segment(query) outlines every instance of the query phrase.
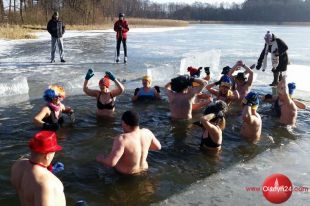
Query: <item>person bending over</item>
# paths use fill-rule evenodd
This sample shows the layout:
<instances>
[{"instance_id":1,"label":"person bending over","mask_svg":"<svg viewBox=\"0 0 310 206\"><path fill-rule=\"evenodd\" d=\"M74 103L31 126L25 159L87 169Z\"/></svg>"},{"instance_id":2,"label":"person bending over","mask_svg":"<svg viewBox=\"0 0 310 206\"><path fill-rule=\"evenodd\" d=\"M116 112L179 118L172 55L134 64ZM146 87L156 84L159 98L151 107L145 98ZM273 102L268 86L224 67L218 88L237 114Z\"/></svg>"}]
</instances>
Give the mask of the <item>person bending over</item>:
<instances>
[{"instance_id":1,"label":"person bending over","mask_svg":"<svg viewBox=\"0 0 310 206\"><path fill-rule=\"evenodd\" d=\"M255 142L259 140L261 135L262 125L262 121L260 116L257 112L257 108L259 105L259 99L258 94L254 92L251 92L247 94L247 96L242 100L243 106L244 104L242 115L243 123L241 129L241 135L247 139L253 142Z\"/></svg>"},{"instance_id":2,"label":"person bending over","mask_svg":"<svg viewBox=\"0 0 310 206\"><path fill-rule=\"evenodd\" d=\"M155 151L161 149L161 144L154 135L149 129L139 127L139 118L138 114L132 111L127 111L122 114L121 123L124 133L117 136L114 140L112 150L109 155L105 156L102 154L97 155L96 161L108 167L113 167L118 172L125 174L133 174L142 172L148 170L148 165L147 161L148 151L151 150Z\"/></svg>"},{"instance_id":3,"label":"person bending over","mask_svg":"<svg viewBox=\"0 0 310 206\"><path fill-rule=\"evenodd\" d=\"M86 75L84 83L83 88L84 93L97 99L97 113L96 111L97 116L113 116L113 115L115 108L115 97L120 95L124 90L124 87L121 82L119 82L111 72L107 71L105 76L99 82L99 86L100 90L93 90L88 88L88 82L94 75L93 70L89 69ZM114 81L115 84L117 88L110 90L110 80Z\"/></svg>"},{"instance_id":4,"label":"person bending over","mask_svg":"<svg viewBox=\"0 0 310 206\"><path fill-rule=\"evenodd\" d=\"M134 96L132 97L132 101L145 100L145 99L152 100L161 99L160 92L160 90L158 86L155 86L153 89L151 86L152 80L150 76L147 75L143 77L142 82L143 87L135 89Z\"/></svg>"},{"instance_id":5,"label":"person bending over","mask_svg":"<svg viewBox=\"0 0 310 206\"><path fill-rule=\"evenodd\" d=\"M198 94L202 91L205 86L207 82L204 80L200 79L196 79L187 75L183 75L178 77L171 79L171 82L170 82L165 85L166 93L167 94L170 108L171 116L174 119L191 119L192 117L192 106L195 98L197 94ZM199 86L192 87L193 83L195 83Z\"/></svg>"},{"instance_id":6,"label":"person bending over","mask_svg":"<svg viewBox=\"0 0 310 206\"><path fill-rule=\"evenodd\" d=\"M61 102L65 97L65 91L62 86L56 85L52 85L48 87L50 88L46 90L45 90L43 98L47 103L48 104L44 106L39 113L37 113L33 119L34 124L39 127L40 127L44 130L56 131L57 130L61 127L64 121L62 115L62 113L68 113L66 114L71 115L73 114L73 110L69 107L65 107Z\"/></svg>"},{"instance_id":7,"label":"person bending over","mask_svg":"<svg viewBox=\"0 0 310 206\"><path fill-rule=\"evenodd\" d=\"M13 165L11 169L11 182L16 190L20 200L22 206L51 206L55 205L60 206L65 206L66 202L63 185L61 181L51 172L47 168L51 163L54 157L55 152L59 151L63 148L58 145L56 133L51 131L40 131L31 139L29 143L29 147L31 151L30 159L21 159L16 161Z\"/></svg>"}]
</instances>

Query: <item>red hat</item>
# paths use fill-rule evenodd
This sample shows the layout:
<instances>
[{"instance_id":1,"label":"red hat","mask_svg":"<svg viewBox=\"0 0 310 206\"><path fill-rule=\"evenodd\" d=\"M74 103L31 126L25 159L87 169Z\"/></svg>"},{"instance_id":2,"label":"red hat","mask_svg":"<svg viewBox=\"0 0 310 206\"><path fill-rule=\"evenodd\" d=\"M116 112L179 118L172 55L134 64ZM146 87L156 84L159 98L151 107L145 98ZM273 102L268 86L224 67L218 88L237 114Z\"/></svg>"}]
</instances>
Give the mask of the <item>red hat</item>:
<instances>
[{"instance_id":1,"label":"red hat","mask_svg":"<svg viewBox=\"0 0 310 206\"><path fill-rule=\"evenodd\" d=\"M99 81L99 86L104 86L108 88L110 87L110 79L106 76Z\"/></svg>"},{"instance_id":2,"label":"red hat","mask_svg":"<svg viewBox=\"0 0 310 206\"><path fill-rule=\"evenodd\" d=\"M196 74L198 73L196 72L200 71L198 69L191 66L187 68L187 70L190 74L190 76L192 76Z\"/></svg>"},{"instance_id":3,"label":"red hat","mask_svg":"<svg viewBox=\"0 0 310 206\"><path fill-rule=\"evenodd\" d=\"M37 133L36 133L34 137L29 141L29 148L33 151L37 153L45 154L50 152L54 152L62 150L62 148L57 142L57 137L55 132L51 131L41 131Z\"/></svg>"}]
</instances>

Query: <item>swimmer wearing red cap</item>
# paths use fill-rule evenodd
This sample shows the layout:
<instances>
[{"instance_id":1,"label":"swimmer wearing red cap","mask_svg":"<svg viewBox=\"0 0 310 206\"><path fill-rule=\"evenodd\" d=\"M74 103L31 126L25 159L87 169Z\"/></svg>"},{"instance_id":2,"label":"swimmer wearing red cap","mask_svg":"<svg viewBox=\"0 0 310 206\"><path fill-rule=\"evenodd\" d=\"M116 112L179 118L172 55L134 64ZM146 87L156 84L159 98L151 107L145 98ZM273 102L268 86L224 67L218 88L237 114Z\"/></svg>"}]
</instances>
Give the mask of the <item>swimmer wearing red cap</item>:
<instances>
[{"instance_id":1,"label":"swimmer wearing red cap","mask_svg":"<svg viewBox=\"0 0 310 206\"><path fill-rule=\"evenodd\" d=\"M113 116L113 115L115 108L115 97L120 95L124 91L124 87L121 82L119 82L111 72L107 71L105 76L99 81L99 86L100 90L93 90L88 88L88 82L94 75L93 69L89 69L85 77L85 79L83 89L84 93L97 99L97 113L96 111L97 116ZM112 90L110 90L110 80L114 81L116 88Z\"/></svg>"},{"instance_id":2,"label":"swimmer wearing red cap","mask_svg":"<svg viewBox=\"0 0 310 206\"><path fill-rule=\"evenodd\" d=\"M16 161L13 165L11 169L11 183L15 188L21 203L21 205L27 206L40 205L50 205L65 206L66 204L64 189L62 182L51 172L47 168L51 163L53 159L56 152L61 150L62 148L57 142L57 137L55 132L49 131L39 131L29 142L29 147L31 151L30 159L20 159Z\"/></svg>"}]
</instances>

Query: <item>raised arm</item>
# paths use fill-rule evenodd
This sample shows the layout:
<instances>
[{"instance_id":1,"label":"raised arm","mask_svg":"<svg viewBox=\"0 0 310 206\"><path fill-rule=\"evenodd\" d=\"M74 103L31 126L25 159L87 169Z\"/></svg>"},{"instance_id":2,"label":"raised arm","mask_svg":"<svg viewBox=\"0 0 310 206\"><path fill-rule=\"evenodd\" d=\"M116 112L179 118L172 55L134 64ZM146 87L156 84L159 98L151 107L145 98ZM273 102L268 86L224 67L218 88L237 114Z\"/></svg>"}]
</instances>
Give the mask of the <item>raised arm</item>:
<instances>
[{"instance_id":1,"label":"raised arm","mask_svg":"<svg viewBox=\"0 0 310 206\"><path fill-rule=\"evenodd\" d=\"M219 82L220 81L216 82L210 84L206 86L206 89L212 94L216 96L220 95L219 94L219 91L218 91L212 88L215 86L219 85L221 83Z\"/></svg>"},{"instance_id":2,"label":"raised arm","mask_svg":"<svg viewBox=\"0 0 310 206\"><path fill-rule=\"evenodd\" d=\"M240 60L236 62L234 66L233 66L231 70L230 69L227 75L230 77L232 77L232 75L235 71L239 70L239 69L243 64L242 60Z\"/></svg>"},{"instance_id":3,"label":"raised arm","mask_svg":"<svg viewBox=\"0 0 310 206\"><path fill-rule=\"evenodd\" d=\"M83 84L83 89L84 93L88 95L89 96L97 97L98 91L89 89L87 85L88 85L88 83L89 79L93 77L94 75L93 70L91 69L89 69L85 77L84 86Z\"/></svg>"},{"instance_id":4,"label":"raised arm","mask_svg":"<svg viewBox=\"0 0 310 206\"><path fill-rule=\"evenodd\" d=\"M242 66L245 70L245 72L249 74L248 81L247 82L247 86L251 87L253 82L253 77L254 73L253 73L252 69L251 69L246 65L245 64ZM250 66L254 68L254 65Z\"/></svg>"}]
</instances>

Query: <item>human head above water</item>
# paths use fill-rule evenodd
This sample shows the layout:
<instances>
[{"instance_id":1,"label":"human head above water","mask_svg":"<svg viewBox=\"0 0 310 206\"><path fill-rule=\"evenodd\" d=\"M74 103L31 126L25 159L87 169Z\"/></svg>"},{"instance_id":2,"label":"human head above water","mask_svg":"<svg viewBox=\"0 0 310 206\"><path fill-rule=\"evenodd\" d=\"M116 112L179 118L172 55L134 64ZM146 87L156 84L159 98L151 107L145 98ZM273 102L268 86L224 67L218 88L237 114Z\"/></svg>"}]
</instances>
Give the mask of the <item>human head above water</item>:
<instances>
[{"instance_id":1,"label":"human head above water","mask_svg":"<svg viewBox=\"0 0 310 206\"><path fill-rule=\"evenodd\" d=\"M121 119L124 123L130 127L135 127L139 126L139 116L136 112L132 111L129 110L129 111L124 112Z\"/></svg>"},{"instance_id":2,"label":"human head above water","mask_svg":"<svg viewBox=\"0 0 310 206\"><path fill-rule=\"evenodd\" d=\"M106 75L104 78L100 79L99 83L99 87L104 87L109 88L110 86L110 80Z\"/></svg>"},{"instance_id":3,"label":"human head above water","mask_svg":"<svg viewBox=\"0 0 310 206\"><path fill-rule=\"evenodd\" d=\"M187 75L181 75L175 78L171 79L171 90L175 92L180 93L182 92L189 87L189 76Z\"/></svg>"},{"instance_id":4,"label":"human head above water","mask_svg":"<svg viewBox=\"0 0 310 206\"><path fill-rule=\"evenodd\" d=\"M50 85L48 89L46 90L45 91L43 97L46 102L52 102L55 98L59 98L64 99L65 97L65 91L63 87L59 85Z\"/></svg>"},{"instance_id":5,"label":"human head above water","mask_svg":"<svg viewBox=\"0 0 310 206\"><path fill-rule=\"evenodd\" d=\"M45 154L62 150L62 148L57 142L57 136L55 132L53 131L41 131L37 133L36 133L34 137L29 141L29 147L31 151L36 153Z\"/></svg>"}]
</instances>

